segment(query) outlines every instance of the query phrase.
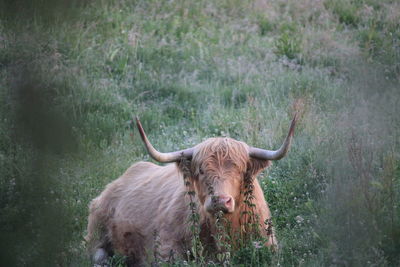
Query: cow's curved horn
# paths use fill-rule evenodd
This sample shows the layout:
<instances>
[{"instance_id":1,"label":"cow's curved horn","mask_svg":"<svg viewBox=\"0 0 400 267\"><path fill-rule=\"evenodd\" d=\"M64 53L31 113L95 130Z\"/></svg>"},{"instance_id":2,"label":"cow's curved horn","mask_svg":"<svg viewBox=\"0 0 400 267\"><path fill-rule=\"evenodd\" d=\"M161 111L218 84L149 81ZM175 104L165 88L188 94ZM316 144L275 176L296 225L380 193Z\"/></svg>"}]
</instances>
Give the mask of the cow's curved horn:
<instances>
[{"instance_id":1,"label":"cow's curved horn","mask_svg":"<svg viewBox=\"0 0 400 267\"><path fill-rule=\"evenodd\" d=\"M291 141L294 133L294 129L297 121L298 113L296 113L291 123L290 129L288 134L284 142L281 147L277 150L274 151L261 149L260 148L250 147L249 149L249 153L250 157L259 158L257 159L274 160L278 160L284 157L287 153L290 147Z\"/></svg>"},{"instance_id":2,"label":"cow's curved horn","mask_svg":"<svg viewBox=\"0 0 400 267\"><path fill-rule=\"evenodd\" d=\"M193 148L172 152L167 153L163 153L156 150L149 141L138 118L136 116L136 121L139 132L148 152L151 157L155 160L162 163L174 162L178 161L181 157L190 158L192 157L193 153Z\"/></svg>"}]
</instances>

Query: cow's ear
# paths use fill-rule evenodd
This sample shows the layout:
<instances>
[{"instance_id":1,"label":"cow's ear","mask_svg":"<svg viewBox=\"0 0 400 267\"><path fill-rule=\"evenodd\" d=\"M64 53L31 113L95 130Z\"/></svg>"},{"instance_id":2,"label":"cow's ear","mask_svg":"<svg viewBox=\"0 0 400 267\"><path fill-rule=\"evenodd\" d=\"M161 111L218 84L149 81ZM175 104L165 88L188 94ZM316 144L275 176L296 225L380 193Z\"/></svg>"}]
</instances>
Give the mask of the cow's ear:
<instances>
[{"instance_id":1,"label":"cow's ear","mask_svg":"<svg viewBox=\"0 0 400 267\"><path fill-rule=\"evenodd\" d=\"M255 177L256 176L264 169L270 166L271 165L271 161L269 160L265 160L253 158L250 158L247 168L247 175L251 177Z\"/></svg>"}]
</instances>

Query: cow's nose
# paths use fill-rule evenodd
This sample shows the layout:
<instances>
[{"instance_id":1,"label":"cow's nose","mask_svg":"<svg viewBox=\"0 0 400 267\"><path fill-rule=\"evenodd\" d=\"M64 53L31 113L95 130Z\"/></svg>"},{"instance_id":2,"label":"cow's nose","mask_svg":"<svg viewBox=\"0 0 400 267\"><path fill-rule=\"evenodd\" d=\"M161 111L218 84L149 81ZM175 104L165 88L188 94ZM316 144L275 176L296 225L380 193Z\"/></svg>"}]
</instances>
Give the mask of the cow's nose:
<instances>
[{"instance_id":1,"label":"cow's nose","mask_svg":"<svg viewBox=\"0 0 400 267\"><path fill-rule=\"evenodd\" d=\"M219 196L214 196L213 199L213 204L211 210L212 212L221 211L225 213L230 213L234 211L234 201L232 197L228 195L221 195Z\"/></svg>"},{"instance_id":2,"label":"cow's nose","mask_svg":"<svg viewBox=\"0 0 400 267\"><path fill-rule=\"evenodd\" d=\"M219 197L219 202L220 206L225 208L228 212L232 212L233 210L233 201L232 197L228 196L221 196L223 197Z\"/></svg>"},{"instance_id":3,"label":"cow's nose","mask_svg":"<svg viewBox=\"0 0 400 267\"><path fill-rule=\"evenodd\" d=\"M235 202L234 198L229 195L216 195L207 197L207 198L204 204L207 212L213 214L216 212L221 211L225 213L230 213L234 212L235 206Z\"/></svg>"}]
</instances>

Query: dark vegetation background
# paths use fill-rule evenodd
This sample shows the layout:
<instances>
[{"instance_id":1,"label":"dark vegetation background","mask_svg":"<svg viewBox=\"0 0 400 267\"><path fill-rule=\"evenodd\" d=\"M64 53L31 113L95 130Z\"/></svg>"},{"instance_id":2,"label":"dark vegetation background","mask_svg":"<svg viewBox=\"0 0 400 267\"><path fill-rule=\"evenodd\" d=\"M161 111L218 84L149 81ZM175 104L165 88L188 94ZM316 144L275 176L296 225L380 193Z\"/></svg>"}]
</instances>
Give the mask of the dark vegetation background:
<instances>
[{"instance_id":1,"label":"dark vegetation background","mask_svg":"<svg viewBox=\"0 0 400 267\"><path fill-rule=\"evenodd\" d=\"M271 255L266 249L246 248L232 254L232 265L335 266L400 266L400 168L399 139L400 117L400 2L393 0L257 0L187 1L123 0L73 1L59 0L3 1L0 7L0 266L89 266L83 238L87 221L89 201L100 193L106 184L115 179L133 162L149 159L130 120L138 114L155 147L162 151L186 148L212 136L229 136L259 147L277 148L284 139L294 109L301 112L292 150L287 158L276 163L259 177L271 209L282 250Z\"/></svg>"}]
</instances>

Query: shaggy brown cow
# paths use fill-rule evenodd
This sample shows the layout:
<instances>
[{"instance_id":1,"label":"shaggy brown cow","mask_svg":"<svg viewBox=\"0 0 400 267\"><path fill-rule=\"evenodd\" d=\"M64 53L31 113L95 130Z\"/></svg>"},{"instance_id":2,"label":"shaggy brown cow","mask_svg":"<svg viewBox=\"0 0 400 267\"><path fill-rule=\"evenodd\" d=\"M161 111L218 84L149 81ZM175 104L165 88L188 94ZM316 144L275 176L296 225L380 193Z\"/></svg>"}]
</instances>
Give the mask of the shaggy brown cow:
<instances>
[{"instance_id":1,"label":"shaggy brown cow","mask_svg":"<svg viewBox=\"0 0 400 267\"><path fill-rule=\"evenodd\" d=\"M263 169L270 165L270 160L278 160L285 156L290 146L297 118L296 114L292 121L288 135L280 149L273 151L251 147L244 143L230 138L210 138L192 148L169 153L159 153L149 142L138 119L137 126L148 152L156 161L165 163L174 162L179 163L159 166L149 162L139 162L131 166L120 178L109 184L101 194L91 202L88 229L87 240L93 261L97 264L103 264L109 255L115 252L128 256L128 265L139 265L144 263L155 247L154 232L158 235L157 249L161 259L167 260L171 255L183 255L190 246L192 234L189 220L191 195L186 193L192 189L196 196L191 198L197 205L200 218L201 240L211 246L215 232L215 214L222 211L226 220L230 226L229 234L243 235L244 225L247 219L243 215L250 207L244 202L246 185L252 184L254 200L253 214L260 231L268 240L265 245L277 245L274 231L265 223L270 221L270 211L256 176ZM190 185L184 183L183 172Z\"/></svg>"}]
</instances>

